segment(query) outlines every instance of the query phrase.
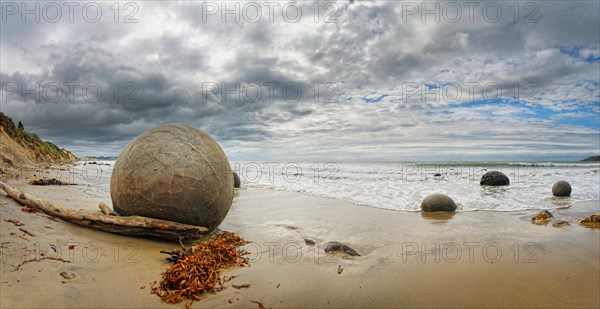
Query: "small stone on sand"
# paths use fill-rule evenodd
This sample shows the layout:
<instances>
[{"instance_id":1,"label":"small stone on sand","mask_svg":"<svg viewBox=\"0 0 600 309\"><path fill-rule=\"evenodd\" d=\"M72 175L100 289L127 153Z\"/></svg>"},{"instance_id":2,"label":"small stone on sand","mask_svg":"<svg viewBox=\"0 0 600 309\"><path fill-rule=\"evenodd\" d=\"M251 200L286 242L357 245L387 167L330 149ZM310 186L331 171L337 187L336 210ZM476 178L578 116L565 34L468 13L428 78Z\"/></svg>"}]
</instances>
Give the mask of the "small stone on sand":
<instances>
[{"instance_id":1,"label":"small stone on sand","mask_svg":"<svg viewBox=\"0 0 600 309\"><path fill-rule=\"evenodd\" d=\"M570 223L566 221L562 220L557 220L555 221L554 221L552 225L555 227L560 227L570 225Z\"/></svg>"},{"instance_id":2,"label":"small stone on sand","mask_svg":"<svg viewBox=\"0 0 600 309\"><path fill-rule=\"evenodd\" d=\"M360 256L360 254L355 251L355 250L348 246L344 244L343 246L342 244L342 250L346 253L351 256Z\"/></svg>"},{"instance_id":3,"label":"small stone on sand","mask_svg":"<svg viewBox=\"0 0 600 309\"><path fill-rule=\"evenodd\" d=\"M327 252L331 252L336 251L342 248L342 244L340 242L336 241L329 241L325 246L324 251Z\"/></svg>"},{"instance_id":4,"label":"small stone on sand","mask_svg":"<svg viewBox=\"0 0 600 309\"><path fill-rule=\"evenodd\" d=\"M67 272L64 271L60 273L61 276L66 279L74 279L76 277L75 273Z\"/></svg>"}]
</instances>

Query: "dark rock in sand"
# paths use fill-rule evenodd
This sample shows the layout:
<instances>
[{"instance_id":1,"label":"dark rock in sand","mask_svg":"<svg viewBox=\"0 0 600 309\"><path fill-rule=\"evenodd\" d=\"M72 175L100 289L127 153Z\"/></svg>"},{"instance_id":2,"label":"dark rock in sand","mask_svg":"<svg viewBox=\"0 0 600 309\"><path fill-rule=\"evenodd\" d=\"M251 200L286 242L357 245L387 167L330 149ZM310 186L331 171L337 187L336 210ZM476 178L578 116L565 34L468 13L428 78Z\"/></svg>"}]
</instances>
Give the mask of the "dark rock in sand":
<instances>
[{"instance_id":1,"label":"dark rock in sand","mask_svg":"<svg viewBox=\"0 0 600 309\"><path fill-rule=\"evenodd\" d=\"M64 271L60 273L61 276L66 279L72 279L76 278L76 277L75 273L67 272Z\"/></svg>"},{"instance_id":2,"label":"dark rock in sand","mask_svg":"<svg viewBox=\"0 0 600 309\"><path fill-rule=\"evenodd\" d=\"M236 172L233 172L234 182L234 188L240 188L241 186L241 180L239 176Z\"/></svg>"},{"instance_id":3,"label":"dark rock in sand","mask_svg":"<svg viewBox=\"0 0 600 309\"><path fill-rule=\"evenodd\" d=\"M342 250L346 253L351 256L361 256L360 254L355 251L355 250L344 244L343 246L342 244Z\"/></svg>"},{"instance_id":4,"label":"dark rock in sand","mask_svg":"<svg viewBox=\"0 0 600 309\"><path fill-rule=\"evenodd\" d=\"M443 211L456 211L456 204L451 198L446 195L442 194L431 194L425 198L422 202L421 207L422 211L432 212Z\"/></svg>"},{"instance_id":5,"label":"dark rock in sand","mask_svg":"<svg viewBox=\"0 0 600 309\"><path fill-rule=\"evenodd\" d=\"M436 173L435 175L434 173L434 177L438 177L442 176L440 173Z\"/></svg>"},{"instance_id":6,"label":"dark rock in sand","mask_svg":"<svg viewBox=\"0 0 600 309\"><path fill-rule=\"evenodd\" d=\"M342 248L342 244L340 242L336 241L329 241L325 246L324 251L327 252L331 252L336 251Z\"/></svg>"},{"instance_id":7,"label":"dark rock in sand","mask_svg":"<svg viewBox=\"0 0 600 309\"><path fill-rule=\"evenodd\" d=\"M502 173L498 171L490 171L483 175L480 182L480 185L491 186L500 186L509 185L510 183L509 178L505 175Z\"/></svg>"},{"instance_id":8,"label":"dark rock in sand","mask_svg":"<svg viewBox=\"0 0 600 309\"><path fill-rule=\"evenodd\" d=\"M554 221L552 225L555 227L560 227L570 225L570 223L566 221L561 220L557 220L555 221Z\"/></svg>"},{"instance_id":9,"label":"dark rock in sand","mask_svg":"<svg viewBox=\"0 0 600 309\"><path fill-rule=\"evenodd\" d=\"M570 196L572 190L571 185L566 181L562 181L562 180L555 183L552 188L552 194L555 196L559 197Z\"/></svg>"},{"instance_id":10,"label":"dark rock in sand","mask_svg":"<svg viewBox=\"0 0 600 309\"><path fill-rule=\"evenodd\" d=\"M342 251L351 256L360 256L360 254L350 247L337 241L329 241L325 246L324 251L328 253L331 252L337 251L341 249Z\"/></svg>"},{"instance_id":11,"label":"dark rock in sand","mask_svg":"<svg viewBox=\"0 0 600 309\"><path fill-rule=\"evenodd\" d=\"M205 132L192 126L181 124L166 124L151 129L143 133L125 147L115 163L113 172L111 176L110 189L114 210L125 216L136 215L179 222L207 228L211 231L216 229L225 218L232 204L234 193L233 182L233 174L227 157L217 142Z\"/></svg>"},{"instance_id":12,"label":"dark rock in sand","mask_svg":"<svg viewBox=\"0 0 600 309\"><path fill-rule=\"evenodd\" d=\"M308 245L315 245L315 241L311 239L306 238L305 240L304 238L305 243Z\"/></svg>"}]
</instances>

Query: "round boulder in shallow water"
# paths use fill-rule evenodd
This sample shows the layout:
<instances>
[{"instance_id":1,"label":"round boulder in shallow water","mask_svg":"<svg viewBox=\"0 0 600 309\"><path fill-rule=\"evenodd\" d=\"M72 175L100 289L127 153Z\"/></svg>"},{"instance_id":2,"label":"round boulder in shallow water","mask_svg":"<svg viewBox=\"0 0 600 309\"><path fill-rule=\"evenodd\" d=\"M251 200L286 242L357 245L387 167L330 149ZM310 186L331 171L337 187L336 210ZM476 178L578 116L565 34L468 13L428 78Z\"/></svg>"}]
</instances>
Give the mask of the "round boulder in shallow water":
<instances>
[{"instance_id":1,"label":"round boulder in shallow water","mask_svg":"<svg viewBox=\"0 0 600 309\"><path fill-rule=\"evenodd\" d=\"M240 188L241 186L241 180L239 176L236 172L233 172L234 184L234 188Z\"/></svg>"},{"instance_id":2,"label":"round boulder in shallow water","mask_svg":"<svg viewBox=\"0 0 600 309\"><path fill-rule=\"evenodd\" d=\"M454 201L448 196L443 194L430 194L422 201L421 206L422 211L430 212L447 211L451 212L456 210L456 205Z\"/></svg>"},{"instance_id":3,"label":"round boulder in shallow water","mask_svg":"<svg viewBox=\"0 0 600 309\"><path fill-rule=\"evenodd\" d=\"M562 180L555 183L552 188L552 194L555 196L559 197L570 196L572 190L571 185L566 181L562 181Z\"/></svg>"},{"instance_id":4,"label":"round boulder in shallow water","mask_svg":"<svg viewBox=\"0 0 600 309\"><path fill-rule=\"evenodd\" d=\"M233 198L233 177L227 157L216 141L202 130L183 124L165 124L146 131L126 146L116 161L111 178L110 191L115 211L122 215L137 215L173 221L205 227L211 230L216 229L226 216L231 206Z\"/></svg>"},{"instance_id":5,"label":"round boulder in shallow water","mask_svg":"<svg viewBox=\"0 0 600 309\"><path fill-rule=\"evenodd\" d=\"M509 185L510 183L509 178L505 175L502 173L498 171L490 171L483 175L480 181L480 185L491 186L502 186Z\"/></svg>"}]
</instances>

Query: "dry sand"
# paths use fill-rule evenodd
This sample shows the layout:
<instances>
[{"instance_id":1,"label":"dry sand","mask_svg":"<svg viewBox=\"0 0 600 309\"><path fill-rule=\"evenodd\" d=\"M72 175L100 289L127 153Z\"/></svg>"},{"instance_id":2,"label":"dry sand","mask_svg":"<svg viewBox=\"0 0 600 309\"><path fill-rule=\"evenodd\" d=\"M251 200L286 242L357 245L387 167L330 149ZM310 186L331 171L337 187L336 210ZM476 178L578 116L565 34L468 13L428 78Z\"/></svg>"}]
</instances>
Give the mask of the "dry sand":
<instances>
[{"instance_id":1,"label":"dry sand","mask_svg":"<svg viewBox=\"0 0 600 309\"><path fill-rule=\"evenodd\" d=\"M234 232L253 242L246 247L251 253L251 267L227 270L224 275L240 275L227 284L250 283L250 288L238 290L230 287L193 304L192 308L211 307L258 307L253 301L263 302L267 307L593 307L600 308L600 229L581 226L574 219L600 210L599 202L576 203L572 208L551 211L556 217L571 222L571 226L533 225L529 219L536 211L509 212L471 212L448 215L399 212L359 206L339 200L309 196L297 193L254 189L238 190L234 204L221 229ZM169 265L160 250L177 248L177 244L158 240L127 237L100 232L61 222L52 221L43 215L26 213L12 200L2 196L0 200L0 237L2 244L0 271L0 307L117 308L185 307L185 302L169 306L150 293L150 282L161 278L160 273ZM96 211L100 201L110 205L110 195L93 193L88 186L34 187L13 180L12 184L19 189L65 206ZM329 240L337 240L348 244L363 256L352 258L343 253L325 254L322 247ZM45 256L60 257L73 263L47 260L27 263L16 271L14 267L26 259L39 258ZM76 278L68 281L59 275L63 271L75 273ZM19 227L3 220L16 219L25 224ZM307 246L303 238L315 239L317 246ZM36 236L27 236L18 228L24 228Z\"/></svg>"}]
</instances>

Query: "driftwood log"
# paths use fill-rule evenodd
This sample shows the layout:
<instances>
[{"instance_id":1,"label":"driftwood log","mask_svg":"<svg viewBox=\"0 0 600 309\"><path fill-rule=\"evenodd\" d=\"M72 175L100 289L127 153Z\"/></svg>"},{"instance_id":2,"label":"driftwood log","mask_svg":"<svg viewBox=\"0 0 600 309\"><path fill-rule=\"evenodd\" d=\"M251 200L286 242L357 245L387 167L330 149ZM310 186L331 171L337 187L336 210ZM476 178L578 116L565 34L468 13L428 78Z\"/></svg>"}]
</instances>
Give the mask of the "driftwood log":
<instances>
[{"instance_id":1,"label":"driftwood log","mask_svg":"<svg viewBox=\"0 0 600 309\"><path fill-rule=\"evenodd\" d=\"M23 193L5 183L0 181L0 189L4 190L9 196L21 204L33 208L40 210L53 217L56 217L68 222L94 229L117 234L131 236L149 236L173 240L190 239L198 238L209 231L203 227L164 220L138 216L122 216L108 215L101 213L83 211L65 208L26 193Z\"/></svg>"},{"instance_id":2,"label":"driftwood log","mask_svg":"<svg viewBox=\"0 0 600 309\"><path fill-rule=\"evenodd\" d=\"M100 210L106 215L120 216L119 215L119 214L113 211L109 206L102 202L99 205Z\"/></svg>"}]
</instances>

